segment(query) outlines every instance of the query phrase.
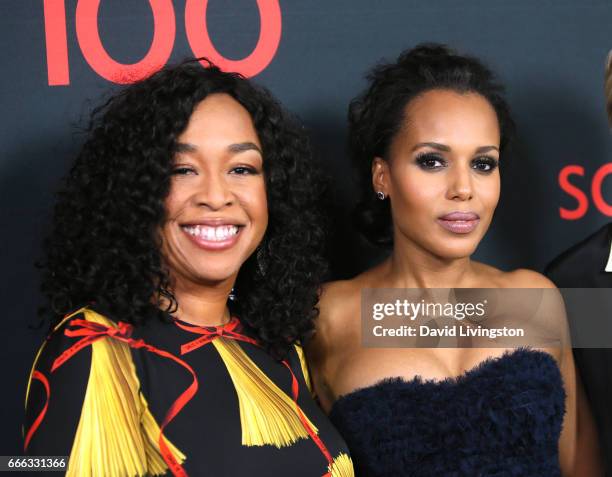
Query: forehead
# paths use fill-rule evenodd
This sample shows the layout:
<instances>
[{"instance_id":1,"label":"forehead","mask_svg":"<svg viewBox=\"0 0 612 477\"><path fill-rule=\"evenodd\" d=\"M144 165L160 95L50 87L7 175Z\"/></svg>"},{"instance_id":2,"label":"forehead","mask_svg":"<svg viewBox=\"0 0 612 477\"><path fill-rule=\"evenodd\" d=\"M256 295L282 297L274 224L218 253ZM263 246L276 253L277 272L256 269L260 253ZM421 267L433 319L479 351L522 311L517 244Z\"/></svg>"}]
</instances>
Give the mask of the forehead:
<instances>
[{"instance_id":1,"label":"forehead","mask_svg":"<svg viewBox=\"0 0 612 477\"><path fill-rule=\"evenodd\" d=\"M476 93L460 93L448 90L431 90L420 95L407 104L404 111L404 118L398 139L410 142L438 142L450 145L457 144L499 145L500 135L498 119L495 111L490 103L482 96Z\"/></svg>"},{"instance_id":2,"label":"forehead","mask_svg":"<svg viewBox=\"0 0 612 477\"><path fill-rule=\"evenodd\" d=\"M258 139L250 114L241 104L228 94L222 93L215 93L207 97L195 107L185 131L179 137L179 141L192 142L210 138L233 140L240 142L248 139L254 142Z\"/></svg>"}]
</instances>

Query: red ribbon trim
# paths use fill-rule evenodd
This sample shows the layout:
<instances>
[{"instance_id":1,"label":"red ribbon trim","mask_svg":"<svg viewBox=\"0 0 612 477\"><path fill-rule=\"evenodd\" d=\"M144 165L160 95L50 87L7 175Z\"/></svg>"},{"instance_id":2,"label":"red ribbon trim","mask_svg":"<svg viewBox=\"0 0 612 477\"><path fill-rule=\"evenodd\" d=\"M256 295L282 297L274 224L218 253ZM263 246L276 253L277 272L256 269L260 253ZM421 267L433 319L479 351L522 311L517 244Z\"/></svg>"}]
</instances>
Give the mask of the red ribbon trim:
<instances>
[{"instance_id":1,"label":"red ribbon trim","mask_svg":"<svg viewBox=\"0 0 612 477\"><path fill-rule=\"evenodd\" d=\"M46 399L45 404L43 408L31 426L26 435L24 443L24 453L26 452L30 442L35 432L40 425L47 411L50 395L50 387L49 383L47 379L42 373L37 370L35 370L32 375L32 379L35 379L41 381L45 389L46 395Z\"/></svg>"},{"instance_id":2,"label":"red ribbon trim","mask_svg":"<svg viewBox=\"0 0 612 477\"><path fill-rule=\"evenodd\" d=\"M240 323L238 319L234 317L224 327L209 327L193 326L187 325L176 320L174 321L175 325L182 329L202 336L181 346L181 356L211 342L215 339L222 336L236 340L250 343L256 346L260 346L256 340L240 333L241 329Z\"/></svg>"},{"instance_id":3,"label":"red ribbon trim","mask_svg":"<svg viewBox=\"0 0 612 477\"><path fill-rule=\"evenodd\" d=\"M299 383L292 369L287 361L283 360L282 362L288 369L292 377L292 394L298 415L304 427L312 439L319 448L327 460L330 465L333 463L333 458L320 438L310 426L307 419L298 403L299 391ZM327 473L326 476L331 474Z\"/></svg>"},{"instance_id":4,"label":"red ribbon trim","mask_svg":"<svg viewBox=\"0 0 612 477\"><path fill-rule=\"evenodd\" d=\"M189 371L192 376L192 383L173 403L167 413L160 427L160 432L158 441L163 459L172 473L178 477L187 477L187 474L172 454L166 443L163 433L164 429L193 397L196 393L198 388L198 381L195 371L184 361L170 353L159 349L146 343L141 339L136 340L131 338L133 328L129 323L119 322L117 328L111 327L81 319L75 319L70 321L68 325L76 328L65 330L65 335L71 337L84 337L62 353L53 363L52 373L80 350L101 338L107 336L126 343L133 348L141 348L163 357L171 359Z\"/></svg>"},{"instance_id":5,"label":"red ribbon trim","mask_svg":"<svg viewBox=\"0 0 612 477\"><path fill-rule=\"evenodd\" d=\"M181 354L185 354L213 341L215 339L222 336L233 339L250 343L261 348L261 345L254 339L240 333L241 329L239 320L236 318L232 318L229 323L222 327L210 327L192 326L181 323L177 320L174 323L179 327L190 332L202 335L202 336L181 346ZM331 455L323 442L309 424L307 419L298 403L299 393L299 383L290 365L287 360L281 360L282 364L289 370L292 378L292 396L298 416L303 426L311 438L320 450L328 462L330 466L334 463ZM327 472L323 477L331 477L331 472Z\"/></svg>"}]
</instances>

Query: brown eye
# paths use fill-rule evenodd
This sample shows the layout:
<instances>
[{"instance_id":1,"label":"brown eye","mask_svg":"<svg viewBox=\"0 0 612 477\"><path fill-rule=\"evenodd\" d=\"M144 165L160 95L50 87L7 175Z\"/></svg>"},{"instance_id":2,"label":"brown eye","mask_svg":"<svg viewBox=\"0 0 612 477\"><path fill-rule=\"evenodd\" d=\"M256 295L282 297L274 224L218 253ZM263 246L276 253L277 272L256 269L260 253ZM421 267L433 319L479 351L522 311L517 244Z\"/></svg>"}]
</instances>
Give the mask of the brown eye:
<instances>
[{"instance_id":1,"label":"brown eye","mask_svg":"<svg viewBox=\"0 0 612 477\"><path fill-rule=\"evenodd\" d=\"M419 155L416 159L417 164L424 170L437 170L441 168L446 166L446 161L441 157L435 154L427 153L425 154Z\"/></svg>"},{"instance_id":2,"label":"brown eye","mask_svg":"<svg viewBox=\"0 0 612 477\"><path fill-rule=\"evenodd\" d=\"M482 172L491 173L494 169L498 167L498 160L491 157L486 156L479 158L475 159L472 163L472 167L476 170Z\"/></svg>"},{"instance_id":3,"label":"brown eye","mask_svg":"<svg viewBox=\"0 0 612 477\"><path fill-rule=\"evenodd\" d=\"M182 167L177 167L172 170L172 175L180 175L195 174L195 170L194 169L189 167L181 166Z\"/></svg>"},{"instance_id":4,"label":"brown eye","mask_svg":"<svg viewBox=\"0 0 612 477\"><path fill-rule=\"evenodd\" d=\"M234 167L230 172L230 173L238 175L254 175L258 173L259 172L255 169L251 167L243 166L237 166L239 167Z\"/></svg>"}]
</instances>

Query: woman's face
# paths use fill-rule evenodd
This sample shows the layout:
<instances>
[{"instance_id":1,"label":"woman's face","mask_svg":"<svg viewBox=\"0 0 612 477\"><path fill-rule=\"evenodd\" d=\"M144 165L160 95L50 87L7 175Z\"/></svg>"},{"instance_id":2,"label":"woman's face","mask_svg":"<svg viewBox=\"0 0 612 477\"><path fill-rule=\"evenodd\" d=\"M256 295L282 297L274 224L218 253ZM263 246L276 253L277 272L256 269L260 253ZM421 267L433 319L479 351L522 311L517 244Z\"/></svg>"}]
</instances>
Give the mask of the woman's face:
<instances>
[{"instance_id":1,"label":"woman's face","mask_svg":"<svg viewBox=\"0 0 612 477\"><path fill-rule=\"evenodd\" d=\"M210 285L229 280L233 282L241 266L254 251L263 238L268 222L267 202L263 168L262 148L250 116L246 109L228 94L214 94L209 96L196 107L184 132L179 136L169 194L165 202L167 217L161 231L163 241L162 252L172 277L184 284Z\"/></svg>"},{"instance_id":2,"label":"woman's face","mask_svg":"<svg viewBox=\"0 0 612 477\"><path fill-rule=\"evenodd\" d=\"M471 255L489 227L500 194L499 157L500 135L498 120L494 109L486 99L475 93L462 94L447 90L431 90L410 101L406 107L403 126L392 142L387 160L376 158L373 164L373 183L375 191L382 191L389 197L394 225L394 242L396 246L407 242L416 247L444 259L465 257Z\"/></svg>"}]
</instances>

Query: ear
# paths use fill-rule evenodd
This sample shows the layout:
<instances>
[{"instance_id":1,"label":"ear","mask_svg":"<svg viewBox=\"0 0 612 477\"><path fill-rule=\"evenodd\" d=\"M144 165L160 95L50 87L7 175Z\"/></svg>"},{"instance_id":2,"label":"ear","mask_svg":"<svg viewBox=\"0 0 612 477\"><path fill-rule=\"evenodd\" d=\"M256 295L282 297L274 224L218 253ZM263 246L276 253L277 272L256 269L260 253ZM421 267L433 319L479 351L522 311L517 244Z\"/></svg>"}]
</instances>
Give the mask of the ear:
<instances>
[{"instance_id":1,"label":"ear","mask_svg":"<svg viewBox=\"0 0 612 477\"><path fill-rule=\"evenodd\" d=\"M373 188L375 192L383 192L387 197L389 194L389 167L387 162L383 158L379 157L375 157L372 163L372 182Z\"/></svg>"}]
</instances>

